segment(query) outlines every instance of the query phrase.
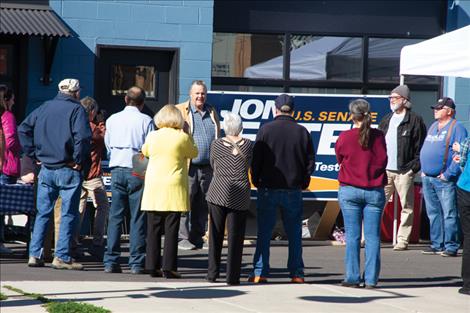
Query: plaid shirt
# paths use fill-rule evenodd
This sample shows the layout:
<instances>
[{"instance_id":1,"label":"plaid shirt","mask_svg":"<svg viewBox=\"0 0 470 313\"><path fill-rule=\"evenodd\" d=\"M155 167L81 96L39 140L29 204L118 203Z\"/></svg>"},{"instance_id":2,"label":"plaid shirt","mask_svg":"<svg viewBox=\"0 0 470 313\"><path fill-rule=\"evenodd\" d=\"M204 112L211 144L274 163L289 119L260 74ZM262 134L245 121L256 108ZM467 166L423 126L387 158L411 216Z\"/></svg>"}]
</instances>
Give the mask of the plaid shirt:
<instances>
[{"instance_id":1,"label":"plaid shirt","mask_svg":"<svg viewBox=\"0 0 470 313\"><path fill-rule=\"evenodd\" d=\"M462 170L463 170L466 164L469 151L470 147L470 137L467 137L460 145L460 163L459 163Z\"/></svg>"},{"instance_id":2,"label":"plaid shirt","mask_svg":"<svg viewBox=\"0 0 470 313\"><path fill-rule=\"evenodd\" d=\"M214 124L207 109L201 112L197 111L194 105L190 106L192 112L193 120L193 138L198 149L198 156L192 160L192 164L201 165L208 165L210 162L210 147L212 142L215 138L215 129Z\"/></svg>"}]
</instances>

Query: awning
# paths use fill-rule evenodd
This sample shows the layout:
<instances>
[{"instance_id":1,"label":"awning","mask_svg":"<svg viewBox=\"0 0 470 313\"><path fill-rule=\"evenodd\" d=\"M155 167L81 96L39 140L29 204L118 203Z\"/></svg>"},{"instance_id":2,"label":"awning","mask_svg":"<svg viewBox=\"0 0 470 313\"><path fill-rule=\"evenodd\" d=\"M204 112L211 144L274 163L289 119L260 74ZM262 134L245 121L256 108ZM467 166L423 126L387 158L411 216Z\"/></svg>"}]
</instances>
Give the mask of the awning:
<instances>
[{"instance_id":1,"label":"awning","mask_svg":"<svg viewBox=\"0 0 470 313\"><path fill-rule=\"evenodd\" d=\"M49 6L14 7L7 4L1 4L0 9L0 34L17 35L25 35L71 37L71 31L60 19L57 15Z\"/></svg>"},{"instance_id":2,"label":"awning","mask_svg":"<svg viewBox=\"0 0 470 313\"><path fill-rule=\"evenodd\" d=\"M463 77L470 78L470 25L453 31L413 45L404 46L401 51L400 66L400 75L425 75L440 76Z\"/></svg>"}]
</instances>

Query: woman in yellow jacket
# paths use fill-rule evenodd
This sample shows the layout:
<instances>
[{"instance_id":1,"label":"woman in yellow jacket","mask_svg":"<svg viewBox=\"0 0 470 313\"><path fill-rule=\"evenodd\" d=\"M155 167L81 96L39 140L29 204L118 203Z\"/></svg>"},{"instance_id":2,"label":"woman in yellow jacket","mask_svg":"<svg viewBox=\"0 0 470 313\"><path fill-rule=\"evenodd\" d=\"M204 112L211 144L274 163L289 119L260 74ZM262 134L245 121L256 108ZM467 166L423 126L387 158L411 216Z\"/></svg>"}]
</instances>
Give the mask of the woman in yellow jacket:
<instances>
[{"instance_id":1,"label":"woman in yellow jacket","mask_svg":"<svg viewBox=\"0 0 470 313\"><path fill-rule=\"evenodd\" d=\"M197 156L198 150L191 136L187 134L182 130L184 123L181 113L174 105L165 105L156 115L154 120L158 130L152 132L148 135L142 148L142 153L150 159L147 169L141 207L142 211L147 211L147 232L146 269L152 277L181 278L181 276L177 271L177 255L178 233L181 213L189 211L188 169L187 160ZM163 232L165 236L163 251L163 261L161 255L161 239Z\"/></svg>"}]
</instances>

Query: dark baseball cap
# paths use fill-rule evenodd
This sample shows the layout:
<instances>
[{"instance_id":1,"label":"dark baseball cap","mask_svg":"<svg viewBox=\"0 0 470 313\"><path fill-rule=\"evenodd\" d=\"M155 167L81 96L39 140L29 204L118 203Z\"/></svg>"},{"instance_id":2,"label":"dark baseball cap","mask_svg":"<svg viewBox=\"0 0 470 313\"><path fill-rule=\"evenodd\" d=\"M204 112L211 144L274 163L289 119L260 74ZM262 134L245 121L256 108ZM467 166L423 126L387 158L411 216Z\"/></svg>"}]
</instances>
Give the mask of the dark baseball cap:
<instances>
[{"instance_id":1,"label":"dark baseball cap","mask_svg":"<svg viewBox=\"0 0 470 313\"><path fill-rule=\"evenodd\" d=\"M286 112L286 106L290 108L290 110L293 110L294 108L294 99L293 97L286 94L280 94L275 100L275 105L278 110L281 110L282 107Z\"/></svg>"},{"instance_id":2,"label":"dark baseball cap","mask_svg":"<svg viewBox=\"0 0 470 313\"><path fill-rule=\"evenodd\" d=\"M433 109L441 109L444 107L448 107L455 110L455 104L452 98L446 97L445 97L438 100L436 105L430 107Z\"/></svg>"}]
</instances>

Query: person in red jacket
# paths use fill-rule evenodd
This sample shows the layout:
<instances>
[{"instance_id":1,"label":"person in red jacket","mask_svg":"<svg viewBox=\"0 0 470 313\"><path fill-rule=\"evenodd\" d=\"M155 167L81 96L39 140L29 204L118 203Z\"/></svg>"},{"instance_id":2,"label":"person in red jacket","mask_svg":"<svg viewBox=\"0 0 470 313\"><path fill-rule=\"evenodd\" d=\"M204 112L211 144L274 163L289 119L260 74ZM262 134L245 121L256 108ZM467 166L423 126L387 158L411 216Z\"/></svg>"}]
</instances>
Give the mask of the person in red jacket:
<instances>
[{"instance_id":1,"label":"person in red jacket","mask_svg":"<svg viewBox=\"0 0 470 313\"><path fill-rule=\"evenodd\" d=\"M338 195L339 204L343 215L346 234L345 278L341 285L347 287L359 287L362 282L360 277L364 277L365 288L375 288L377 284L380 270L380 226L385 200L384 187L387 182L386 168L387 162L387 155L385 137L382 131L371 128L370 104L362 98L350 102L349 109L352 116L353 128L340 134L335 146L336 155L340 168L338 179L340 184ZM365 249L365 257L364 276L360 272L360 252L361 228L364 223Z\"/></svg>"}]
</instances>

